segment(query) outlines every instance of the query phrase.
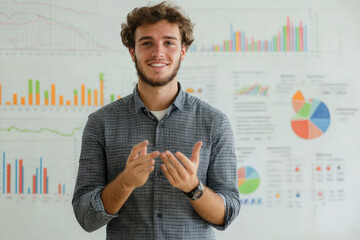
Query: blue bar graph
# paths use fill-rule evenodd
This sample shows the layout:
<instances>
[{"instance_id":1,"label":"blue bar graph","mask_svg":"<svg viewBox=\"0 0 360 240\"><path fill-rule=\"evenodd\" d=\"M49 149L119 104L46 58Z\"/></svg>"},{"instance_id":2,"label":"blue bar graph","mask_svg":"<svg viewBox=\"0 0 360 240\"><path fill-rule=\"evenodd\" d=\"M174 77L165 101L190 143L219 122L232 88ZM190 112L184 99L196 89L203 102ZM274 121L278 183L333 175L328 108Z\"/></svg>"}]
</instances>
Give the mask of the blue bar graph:
<instances>
[{"instance_id":1,"label":"blue bar graph","mask_svg":"<svg viewBox=\"0 0 360 240\"><path fill-rule=\"evenodd\" d=\"M25 168L23 163L23 159L17 158L13 159L12 163L7 163L6 161L9 156L6 156L7 152L3 152L1 156L2 156L2 162L2 176L2 191L0 191L0 194L12 194L10 193L19 194L23 194L27 192L29 194L48 194L51 187L50 184L50 178L48 174L48 169L43 163L43 159L44 158L40 157L40 163L37 168L35 166L35 171L31 170L26 172L28 173L32 172L31 179L29 177L31 176L25 176ZM61 191L65 192L65 184L61 183L58 184L59 192L59 196L61 193ZM27 186L24 185L28 182Z\"/></svg>"}]
</instances>

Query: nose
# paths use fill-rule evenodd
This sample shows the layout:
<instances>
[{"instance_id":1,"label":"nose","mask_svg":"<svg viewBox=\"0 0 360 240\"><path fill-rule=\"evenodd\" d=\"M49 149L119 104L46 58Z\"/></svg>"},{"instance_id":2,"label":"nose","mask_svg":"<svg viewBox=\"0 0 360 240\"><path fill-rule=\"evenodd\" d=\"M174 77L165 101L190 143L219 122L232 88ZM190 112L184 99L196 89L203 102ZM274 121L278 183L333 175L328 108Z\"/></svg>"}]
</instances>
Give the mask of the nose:
<instances>
[{"instance_id":1,"label":"nose","mask_svg":"<svg viewBox=\"0 0 360 240\"><path fill-rule=\"evenodd\" d=\"M158 44L154 45L154 47L151 53L151 56L154 58L162 58L164 56L163 47L160 43L156 43Z\"/></svg>"}]
</instances>

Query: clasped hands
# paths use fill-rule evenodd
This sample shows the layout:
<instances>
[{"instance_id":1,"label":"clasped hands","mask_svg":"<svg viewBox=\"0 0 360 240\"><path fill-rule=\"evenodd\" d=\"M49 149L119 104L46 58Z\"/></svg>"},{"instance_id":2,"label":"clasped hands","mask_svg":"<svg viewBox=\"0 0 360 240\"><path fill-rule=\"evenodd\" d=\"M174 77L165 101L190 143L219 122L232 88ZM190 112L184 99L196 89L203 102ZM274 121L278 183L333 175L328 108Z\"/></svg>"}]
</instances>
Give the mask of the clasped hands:
<instances>
[{"instance_id":1,"label":"clasped hands","mask_svg":"<svg viewBox=\"0 0 360 240\"><path fill-rule=\"evenodd\" d=\"M200 150L203 142L199 141L193 147L192 155L190 159L180 152L174 154L169 151L162 153L158 151L147 153L147 147L149 142L146 140L134 146L127 160L126 167L124 171L123 170L125 184L129 187L135 188L139 187L146 183L150 173L154 170L155 158L159 156L164 163L160 167L171 185L179 189L184 192L189 192L196 187L199 183L197 176L197 172L199 164Z\"/></svg>"}]
</instances>

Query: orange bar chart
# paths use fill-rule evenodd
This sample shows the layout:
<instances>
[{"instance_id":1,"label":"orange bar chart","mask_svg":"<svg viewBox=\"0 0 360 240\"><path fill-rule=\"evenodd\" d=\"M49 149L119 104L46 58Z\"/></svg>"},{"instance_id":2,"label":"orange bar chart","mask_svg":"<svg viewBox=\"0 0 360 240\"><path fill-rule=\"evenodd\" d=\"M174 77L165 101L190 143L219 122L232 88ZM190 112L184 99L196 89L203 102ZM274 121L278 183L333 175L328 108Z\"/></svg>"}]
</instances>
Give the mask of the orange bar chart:
<instances>
[{"instance_id":1,"label":"orange bar chart","mask_svg":"<svg viewBox=\"0 0 360 240\"><path fill-rule=\"evenodd\" d=\"M56 89L55 84L51 84L51 105L54 106L55 106L56 97L55 93L56 95Z\"/></svg>"},{"instance_id":2,"label":"orange bar chart","mask_svg":"<svg viewBox=\"0 0 360 240\"><path fill-rule=\"evenodd\" d=\"M32 193L35 194L37 193L37 175L34 175L32 176L33 180L32 178L33 189Z\"/></svg>"},{"instance_id":3,"label":"orange bar chart","mask_svg":"<svg viewBox=\"0 0 360 240\"><path fill-rule=\"evenodd\" d=\"M29 105L32 105L33 103L33 81L30 79L28 82L28 91L29 89L28 96L28 101Z\"/></svg>"},{"instance_id":4,"label":"orange bar chart","mask_svg":"<svg viewBox=\"0 0 360 240\"><path fill-rule=\"evenodd\" d=\"M35 103L38 107L40 104L40 82L38 79L35 84L36 84L35 91Z\"/></svg>"},{"instance_id":5,"label":"orange bar chart","mask_svg":"<svg viewBox=\"0 0 360 240\"><path fill-rule=\"evenodd\" d=\"M49 105L49 91L45 91L44 93L45 97L44 101L44 105L47 106Z\"/></svg>"},{"instance_id":6,"label":"orange bar chart","mask_svg":"<svg viewBox=\"0 0 360 240\"><path fill-rule=\"evenodd\" d=\"M87 88L87 84L81 84L78 89L73 89L73 93L69 96L65 93L58 90L62 87L61 86L58 88L57 84L53 83L50 84L49 89L42 90L43 86L40 80L35 80L29 79L28 83L26 96L22 96L17 93L10 93L4 94L5 86L0 81L0 105L42 106L65 106L69 107L72 106L93 107L104 106L105 102L104 101L105 96L104 95L104 73L100 73L98 77L99 83L98 88L92 88L94 89ZM115 101L115 94L110 94L109 101L111 102Z\"/></svg>"},{"instance_id":7,"label":"orange bar chart","mask_svg":"<svg viewBox=\"0 0 360 240\"><path fill-rule=\"evenodd\" d=\"M85 92L85 84L82 84L81 87L81 105L84 106L85 106L85 97L86 99Z\"/></svg>"},{"instance_id":8,"label":"orange bar chart","mask_svg":"<svg viewBox=\"0 0 360 240\"><path fill-rule=\"evenodd\" d=\"M92 96L91 91L92 90L88 89L88 95L87 93L88 97L87 95L88 102L88 106L91 106L91 98Z\"/></svg>"},{"instance_id":9,"label":"orange bar chart","mask_svg":"<svg viewBox=\"0 0 360 240\"><path fill-rule=\"evenodd\" d=\"M59 96L59 105L62 106L64 105L64 97L63 96Z\"/></svg>"},{"instance_id":10,"label":"orange bar chart","mask_svg":"<svg viewBox=\"0 0 360 240\"><path fill-rule=\"evenodd\" d=\"M23 193L23 161L21 158L19 161L19 193Z\"/></svg>"},{"instance_id":11,"label":"orange bar chart","mask_svg":"<svg viewBox=\"0 0 360 240\"><path fill-rule=\"evenodd\" d=\"M17 105L17 94L13 94L13 105Z\"/></svg>"},{"instance_id":12,"label":"orange bar chart","mask_svg":"<svg viewBox=\"0 0 360 240\"><path fill-rule=\"evenodd\" d=\"M48 190L47 185L47 179L48 181L47 174L47 168L44 168L44 174L43 179L44 187L43 185L44 189L43 187L43 193L45 194L49 193L46 191Z\"/></svg>"},{"instance_id":13,"label":"orange bar chart","mask_svg":"<svg viewBox=\"0 0 360 240\"><path fill-rule=\"evenodd\" d=\"M78 92L75 88L74 93L74 106L77 106L78 104Z\"/></svg>"},{"instance_id":14,"label":"orange bar chart","mask_svg":"<svg viewBox=\"0 0 360 240\"><path fill-rule=\"evenodd\" d=\"M8 194L11 193L11 164L7 164L7 192Z\"/></svg>"}]
</instances>

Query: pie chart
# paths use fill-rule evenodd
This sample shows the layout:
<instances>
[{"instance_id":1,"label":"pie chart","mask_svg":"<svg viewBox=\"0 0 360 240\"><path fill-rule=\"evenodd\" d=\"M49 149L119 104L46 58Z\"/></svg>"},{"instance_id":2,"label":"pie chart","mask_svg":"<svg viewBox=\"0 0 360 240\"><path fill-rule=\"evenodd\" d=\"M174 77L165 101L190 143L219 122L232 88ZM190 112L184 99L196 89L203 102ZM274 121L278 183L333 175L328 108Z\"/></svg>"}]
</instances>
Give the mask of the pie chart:
<instances>
[{"instance_id":1,"label":"pie chart","mask_svg":"<svg viewBox=\"0 0 360 240\"><path fill-rule=\"evenodd\" d=\"M292 118L291 123L292 128L295 134L301 138L306 139L312 139L317 138L321 136L326 132L329 127L330 123L330 113L327 106L321 101L317 99L310 99L306 101L301 91L295 93L292 99L292 106L296 113L296 115Z\"/></svg>"},{"instance_id":2,"label":"pie chart","mask_svg":"<svg viewBox=\"0 0 360 240\"><path fill-rule=\"evenodd\" d=\"M254 168L247 166L248 167L243 167L239 168L237 172L238 176L238 188L240 193L243 194L249 194L255 191L258 187L260 183L260 177L258 173Z\"/></svg>"}]
</instances>

